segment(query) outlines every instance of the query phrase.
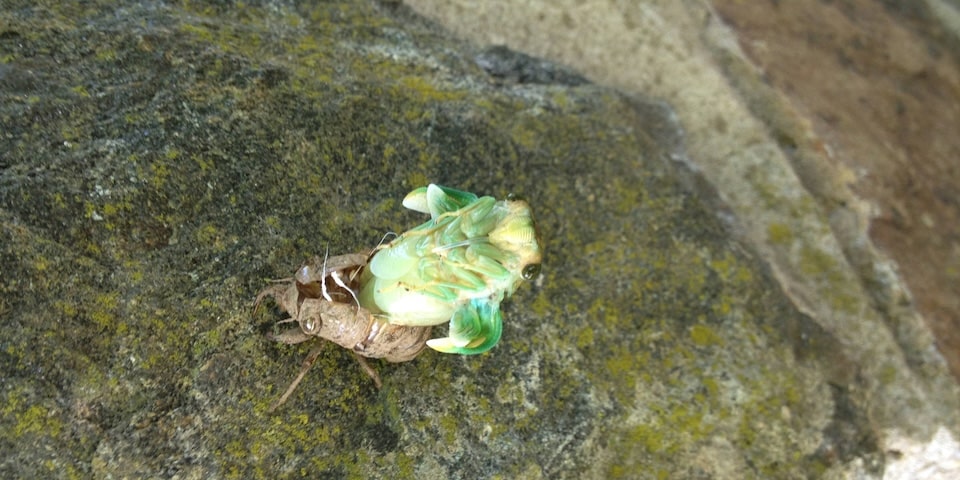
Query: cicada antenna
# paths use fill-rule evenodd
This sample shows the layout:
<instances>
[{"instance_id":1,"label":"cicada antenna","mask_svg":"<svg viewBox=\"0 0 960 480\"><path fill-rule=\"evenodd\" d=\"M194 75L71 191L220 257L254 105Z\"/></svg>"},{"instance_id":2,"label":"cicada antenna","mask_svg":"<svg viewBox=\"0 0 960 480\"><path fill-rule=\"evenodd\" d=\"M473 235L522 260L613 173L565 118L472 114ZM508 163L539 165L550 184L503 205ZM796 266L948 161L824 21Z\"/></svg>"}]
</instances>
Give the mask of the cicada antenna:
<instances>
[{"instance_id":1,"label":"cicada antenna","mask_svg":"<svg viewBox=\"0 0 960 480\"><path fill-rule=\"evenodd\" d=\"M358 313L359 315L360 304L357 296L355 292L348 286L343 281L337 271L331 272L331 276L336 284L341 287L345 289L353 298L358 308Z\"/></svg>"},{"instance_id":2,"label":"cicada antenna","mask_svg":"<svg viewBox=\"0 0 960 480\"><path fill-rule=\"evenodd\" d=\"M321 277L321 288L322 296L329 302L333 301L327 290L325 281L326 277L326 263L328 258L329 250L329 246L327 246L325 250L325 254L322 266Z\"/></svg>"},{"instance_id":3,"label":"cicada antenna","mask_svg":"<svg viewBox=\"0 0 960 480\"><path fill-rule=\"evenodd\" d=\"M357 313L359 314L360 305L359 300L356 294L342 279L338 271L334 270L330 274L336 284L346 290L351 295L355 302L358 309ZM329 302L333 302L332 298L328 293L325 281L327 274L326 267L329 251L329 246L327 246L325 250L325 254L322 267L321 278L321 289L323 297Z\"/></svg>"}]
</instances>

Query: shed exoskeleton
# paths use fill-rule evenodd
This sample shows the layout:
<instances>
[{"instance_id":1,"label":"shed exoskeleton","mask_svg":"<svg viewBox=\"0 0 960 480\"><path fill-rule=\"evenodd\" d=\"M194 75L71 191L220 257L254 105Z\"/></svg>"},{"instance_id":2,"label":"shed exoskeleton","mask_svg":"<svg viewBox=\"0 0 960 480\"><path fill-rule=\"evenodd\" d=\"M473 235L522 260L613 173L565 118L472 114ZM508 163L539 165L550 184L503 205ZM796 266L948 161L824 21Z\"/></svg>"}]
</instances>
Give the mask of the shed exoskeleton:
<instances>
[{"instance_id":1,"label":"shed exoskeleton","mask_svg":"<svg viewBox=\"0 0 960 480\"><path fill-rule=\"evenodd\" d=\"M382 384L378 374L363 358L382 358L390 362L402 362L412 360L424 349L431 332L431 327L415 327L391 324L383 317L378 318L357 303L355 293L359 272L366 264L370 253L357 253L326 258L321 262L317 259L299 269L294 277L266 288L257 295L255 310L266 297L273 297L278 306L291 317L280 323L295 322L298 326L271 337L275 340L288 344L297 344L316 338L327 340L353 352L361 366L379 389ZM300 372L282 396L270 409L275 409L284 403L293 392L317 358L324 344L320 343L312 349L304 360Z\"/></svg>"}]
</instances>

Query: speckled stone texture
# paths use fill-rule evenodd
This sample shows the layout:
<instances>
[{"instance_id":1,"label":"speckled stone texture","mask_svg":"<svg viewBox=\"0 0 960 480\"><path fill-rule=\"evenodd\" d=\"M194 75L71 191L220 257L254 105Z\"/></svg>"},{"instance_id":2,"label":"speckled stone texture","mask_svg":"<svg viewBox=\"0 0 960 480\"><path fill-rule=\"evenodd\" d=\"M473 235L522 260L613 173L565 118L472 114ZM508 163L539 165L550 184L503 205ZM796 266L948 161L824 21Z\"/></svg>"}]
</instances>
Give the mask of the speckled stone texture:
<instances>
[{"instance_id":1,"label":"speckled stone texture","mask_svg":"<svg viewBox=\"0 0 960 480\"><path fill-rule=\"evenodd\" d=\"M917 365L869 310L858 330L798 304L787 277L823 277L823 288L843 286L847 275L828 250L807 250L809 269L786 273L750 240L753 230L735 198L700 175L672 104L591 84L576 71L506 49L469 45L394 2L92 3L39 5L7 2L0 13L0 323L0 478L804 478L881 475L889 460L882 443L891 428L920 436L957 425L958 397L942 364ZM405 193L430 181L492 196L520 193L534 206L546 251L543 272L506 303L503 342L486 356L463 357L427 352L408 364L374 363L385 383L378 391L349 353L330 345L288 403L275 413L266 411L293 377L310 346L285 346L266 339L280 314L267 308L252 315L254 294L328 247L333 255L374 247L386 231L402 231L424 220L399 205ZM856 288L828 298L841 312L867 303ZM770 232L785 242L805 235L786 222ZM789 211L797 206L771 185L771 204Z\"/></svg>"},{"instance_id":2,"label":"speckled stone texture","mask_svg":"<svg viewBox=\"0 0 960 480\"><path fill-rule=\"evenodd\" d=\"M685 130L689 158L737 216L744 236L773 270L786 295L816 322L837 335L865 369L861 374L884 386L894 370L900 379L922 383L909 388L954 398L960 371L960 261L958 192L960 141L954 128L960 115L960 11L958 0L741 1L737 0L690 1L646 0L635 2L595 0L465 1L407 0L409 5L457 34L483 44L500 44L569 65L597 83L664 99L671 104ZM889 404L877 418L881 443L898 465L888 470L888 478L960 478L960 437L955 419L942 422L935 417L924 431L904 432L900 426L928 423L899 411L901 396L878 388L875 405ZM943 376L944 359L955 379Z\"/></svg>"}]
</instances>

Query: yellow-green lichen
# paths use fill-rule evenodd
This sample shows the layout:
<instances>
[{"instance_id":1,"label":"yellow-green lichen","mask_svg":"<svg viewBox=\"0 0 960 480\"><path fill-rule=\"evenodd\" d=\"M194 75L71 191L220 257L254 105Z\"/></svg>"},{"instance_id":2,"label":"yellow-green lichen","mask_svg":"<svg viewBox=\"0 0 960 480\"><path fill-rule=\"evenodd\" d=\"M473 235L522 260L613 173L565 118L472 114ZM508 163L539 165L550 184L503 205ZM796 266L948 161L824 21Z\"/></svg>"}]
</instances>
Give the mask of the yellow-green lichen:
<instances>
[{"instance_id":1,"label":"yellow-green lichen","mask_svg":"<svg viewBox=\"0 0 960 480\"><path fill-rule=\"evenodd\" d=\"M793 242L793 234L789 225L782 223L776 223L776 222L768 225L767 231L768 239L772 244L781 245L787 245Z\"/></svg>"},{"instance_id":2,"label":"yellow-green lichen","mask_svg":"<svg viewBox=\"0 0 960 480\"><path fill-rule=\"evenodd\" d=\"M705 347L723 345L723 339L716 333L714 329L706 325L693 325L690 329L690 338L694 344L700 347Z\"/></svg>"},{"instance_id":3,"label":"yellow-green lichen","mask_svg":"<svg viewBox=\"0 0 960 480\"><path fill-rule=\"evenodd\" d=\"M118 322L116 316L116 310L119 303L119 295L117 292L99 293L94 299L93 304L94 308L90 314L90 318L99 329L104 332L113 331L117 329L125 330L124 325Z\"/></svg>"},{"instance_id":4,"label":"yellow-green lichen","mask_svg":"<svg viewBox=\"0 0 960 480\"><path fill-rule=\"evenodd\" d=\"M7 425L7 434L12 436L11 440L15 441L27 435L35 435L55 438L59 436L64 426L58 414L42 404L29 404L27 398L26 391L18 389L12 389L7 392L3 405L0 409L0 417L4 418L3 423ZM8 423L12 420L12 424Z\"/></svg>"},{"instance_id":5,"label":"yellow-green lichen","mask_svg":"<svg viewBox=\"0 0 960 480\"><path fill-rule=\"evenodd\" d=\"M820 249L810 246L804 246L801 250L799 268L805 275L819 281L820 285L819 292L829 301L832 308L850 314L858 313L863 306L862 301L856 290L858 283L849 278L844 265L838 263L837 259Z\"/></svg>"},{"instance_id":6,"label":"yellow-green lichen","mask_svg":"<svg viewBox=\"0 0 960 480\"><path fill-rule=\"evenodd\" d=\"M578 348L582 350L592 346L594 344L595 338L593 329L589 325L580 330L576 338L576 344Z\"/></svg>"}]
</instances>

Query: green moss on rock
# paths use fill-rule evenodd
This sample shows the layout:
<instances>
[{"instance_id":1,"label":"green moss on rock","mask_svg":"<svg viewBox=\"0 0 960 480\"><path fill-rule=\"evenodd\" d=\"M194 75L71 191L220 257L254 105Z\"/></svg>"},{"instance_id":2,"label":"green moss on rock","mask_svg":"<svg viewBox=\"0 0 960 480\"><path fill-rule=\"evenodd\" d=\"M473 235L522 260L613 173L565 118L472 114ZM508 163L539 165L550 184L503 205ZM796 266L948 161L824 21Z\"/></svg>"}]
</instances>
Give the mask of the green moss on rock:
<instances>
[{"instance_id":1,"label":"green moss on rock","mask_svg":"<svg viewBox=\"0 0 960 480\"><path fill-rule=\"evenodd\" d=\"M680 130L665 105L590 85L504 84L476 66L473 47L456 42L404 10L386 5L336 1L297 6L192 2L149 9L138 3L89 2L79 5L24 6L12 12L0 42L23 43L3 59L0 118L7 129L0 256L4 297L0 310L10 326L0 359L9 378L0 444L10 476L48 477L46 467L69 459L80 476L275 478L407 478L436 476L481 478L686 477L700 475L714 441L734 445L744 464L756 465L771 476L800 477L817 471L817 443L833 409L825 373L839 355L824 336L816 346L801 339L807 322L777 290L765 269L733 242L687 171L677 162ZM374 247L387 231L400 232L425 220L398 203L408 191L430 181L496 196L519 193L531 201L545 243L544 273L504 304L504 340L493 352L479 357L446 356L430 351L405 364L373 363L385 382L379 392L347 351L329 344L290 401L274 414L268 408L296 374L310 346L277 345L262 334L286 327L268 304L253 316L252 299L271 279L289 277L302 261L324 252L343 253ZM830 264L811 254L809 274L831 276Z\"/></svg>"}]
</instances>

